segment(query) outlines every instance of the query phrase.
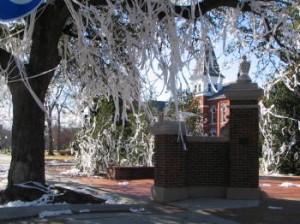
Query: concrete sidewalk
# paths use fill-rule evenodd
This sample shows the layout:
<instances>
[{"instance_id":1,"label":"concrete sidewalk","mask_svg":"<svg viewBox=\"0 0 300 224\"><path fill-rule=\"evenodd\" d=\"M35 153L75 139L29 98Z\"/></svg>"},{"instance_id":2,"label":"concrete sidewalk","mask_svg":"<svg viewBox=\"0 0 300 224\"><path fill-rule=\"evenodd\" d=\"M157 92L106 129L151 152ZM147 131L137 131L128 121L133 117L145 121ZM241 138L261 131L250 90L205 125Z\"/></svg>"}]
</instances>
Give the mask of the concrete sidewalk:
<instances>
[{"instance_id":1,"label":"concrete sidewalk","mask_svg":"<svg viewBox=\"0 0 300 224\"><path fill-rule=\"evenodd\" d=\"M218 218L203 214L198 214L191 212L180 213L164 214L151 213L146 211L147 212L139 213L94 213L74 215L69 215L61 216L53 218L35 219L21 220L16 220L0 223L13 224L24 224L41 223L62 224L60 223L69 224L67 223L84 224L100 223L109 224L150 224L157 223L161 224L170 223L170 224L177 223L203 223L226 224L234 224L237 222L234 222L220 218Z\"/></svg>"},{"instance_id":2,"label":"concrete sidewalk","mask_svg":"<svg viewBox=\"0 0 300 224\"><path fill-rule=\"evenodd\" d=\"M259 206L259 201L243 201L220 199L213 199L203 198L170 203L159 203L151 201L149 197L139 196L138 191L136 195L126 193L127 188L124 185L124 192L116 191L111 190L111 186L104 187L100 187L96 184L89 184L79 179L57 175L52 175L48 173L47 176L48 183L73 188L84 189L105 199L112 199L121 204L106 205L108 204L70 204L50 205L23 207L12 207L0 208L0 223L18 223L22 224L37 223L106 223L131 224L140 223L144 224L151 223L212 223L233 224L233 221L212 216L206 210L212 210L219 211L225 209L255 207ZM0 181L0 190L5 189L6 185L6 178ZM65 213L57 216L47 216L40 218L38 217L42 215L52 213ZM7 157L1 159L7 161Z\"/></svg>"},{"instance_id":3,"label":"concrete sidewalk","mask_svg":"<svg viewBox=\"0 0 300 224\"><path fill-rule=\"evenodd\" d=\"M170 203L159 203L147 200L141 197L135 197L124 194L118 194L111 192L103 191L100 189L95 189L94 186L90 186L70 181L72 180L64 177L64 181L60 180L59 185L75 188L82 188L94 193L104 198L112 198L121 204L108 205L104 204L71 204L49 205L25 207L0 208L0 223L18 223L22 224L37 223L108 223L112 224L116 223L129 224L141 223L145 224L152 223L215 223L230 224L237 223L230 220L220 218L211 216L206 210L219 210L236 208L255 207L259 205L259 201L250 201L203 198ZM46 212L46 214L64 213L56 216L47 216L38 218ZM54 181L49 181L53 184L59 184Z\"/></svg>"},{"instance_id":4,"label":"concrete sidewalk","mask_svg":"<svg viewBox=\"0 0 300 224\"><path fill-rule=\"evenodd\" d=\"M196 199L173 203L161 204L153 202L141 205L137 204L109 205L91 205L87 204L83 205L72 205L68 204L58 205L50 205L31 207L26 207L4 208L0 209L0 223L18 223L22 224L31 223L108 223L112 224L117 223L128 224L141 223L145 224L150 223L213 223L232 224L237 223L232 221L212 216L204 210L217 210L233 208L252 207L258 206L258 201L235 201L219 199ZM49 215L49 211L56 212L61 212L66 214L50 217L37 218L45 212L46 210Z\"/></svg>"}]
</instances>

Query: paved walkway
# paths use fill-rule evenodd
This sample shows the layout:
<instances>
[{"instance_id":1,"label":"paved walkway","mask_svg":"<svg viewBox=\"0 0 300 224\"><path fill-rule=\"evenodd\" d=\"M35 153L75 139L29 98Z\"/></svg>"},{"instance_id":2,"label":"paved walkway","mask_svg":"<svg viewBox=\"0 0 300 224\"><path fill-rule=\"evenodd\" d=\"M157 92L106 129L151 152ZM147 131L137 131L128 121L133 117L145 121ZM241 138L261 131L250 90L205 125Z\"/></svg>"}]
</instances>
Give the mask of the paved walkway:
<instances>
[{"instance_id":1,"label":"paved walkway","mask_svg":"<svg viewBox=\"0 0 300 224\"><path fill-rule=\"evenodd\" d=\"M157 203L152 201L148 192L150 190L145 190L146 186L150 186L151 180L131 181L121 182L97 178L93 179L87 178L69 178L57 176L57 180L49 182L53 184L57 184L73 188L83 188L104 198L112 198L116 201L123 204L107 205L75 205L65 204L53 206L49 205L33 207L15 208L4 208L0 209L0 223L18 223L22 224L41 223L108 223L112 224L116 223L129 224L141 223L145 224L150 223L213 223L232 224L236 223L229 219L225 219L213 216L206 212L206 210L213 209L217 210L222 209L230 209L244 207L254 207L259 205L259 201L240 201L220 199L203 199L189 200L171 203ZM67 214L53 217L36 218L45 212L62 212ZM51 175L47 178L55 179ZM90 179L90 183L86 183ZM137 186L144 186L140 188Z\"/></svg>"},{"instance_id":2,"label":"paved walkway","mask_svg":"<svg viewBox=\"0 0 300 224\"><path fill-rule=\"evenodd\" d=\"M74 177L67 177L56 174L59 172L48 169L47 174L47 178L51 184L58 184L74 188L82 188L87 190L104 198L112 198L116 201L122 203L118 205L72 205L46 206L19 208L10 208L0 209L0 223L20 223L24 224L35 223L119 223L129 224L140 223L144 224L149 223L220 223L224 224L243 223L299 223L300 199L300 187L288 187L290 188L279 187L283 182L296 184L300 184L300 177L268 177L262 176L260 179L260 186L264 193L264 199L261 201L243 201L220 199L207 199L203 198L170 203L156 203L151 200L151 195L150 188L153 184L153 180L117 181L98 178ZM54 217L36 218L44 211L63 211L66 213L73 213ZM0 189L5 189L5 180L0 181Z\"/></svg>"},{"instance_id":3,"label":"paved walkway","mask_svg":"<svg viewBox=\"0 0 300 224\"><path fill-rule=\"evenodd\" d=\"M260 187L261 189L265 194L268 198L279 199L293 200L300 201L300 176L260 176ZM300 224L300 219L299 222Z\"/></svg>"}]
</instances>

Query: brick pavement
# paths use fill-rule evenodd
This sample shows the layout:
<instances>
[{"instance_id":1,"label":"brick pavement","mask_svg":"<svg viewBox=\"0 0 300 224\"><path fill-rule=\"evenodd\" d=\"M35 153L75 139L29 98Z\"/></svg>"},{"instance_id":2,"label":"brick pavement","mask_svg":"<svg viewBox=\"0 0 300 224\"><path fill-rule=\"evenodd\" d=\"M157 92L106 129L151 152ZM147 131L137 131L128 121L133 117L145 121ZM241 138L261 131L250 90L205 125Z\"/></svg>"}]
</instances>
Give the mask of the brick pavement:
<instances>
[{"instance_id":1,"label":"brick pavement","mask_svg":"<svg viewBox=\"0 0 300 224\"><path fill-rule=\"evenodd\" d=\"M153 186L153 179L133 180L122 180L120 181L103 178L76 177L73 177L75 182L77 181L98 187L114 193L125 193L129 195L141 197L147 200L151 200L151 186ZM276 199L300 200L300 187L280 187L279 185L283 183L291 183L300 186L300 176L260 176L259 185L264 194L264 198L265 197Z\"/></svg>"}]
</instances>

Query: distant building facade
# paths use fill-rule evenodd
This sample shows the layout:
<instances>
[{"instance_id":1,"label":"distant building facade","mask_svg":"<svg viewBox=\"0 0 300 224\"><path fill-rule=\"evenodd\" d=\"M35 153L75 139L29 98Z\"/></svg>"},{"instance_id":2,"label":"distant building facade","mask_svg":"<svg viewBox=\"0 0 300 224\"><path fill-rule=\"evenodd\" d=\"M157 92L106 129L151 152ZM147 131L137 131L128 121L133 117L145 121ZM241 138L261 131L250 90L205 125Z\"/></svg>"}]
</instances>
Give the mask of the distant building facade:
<instances>
[{"instance_id":1,"label":"distant building facade","mask_svg":"<svg viewBox=\"0 0 300 224\"><path fill-rule=\"evenodd\" d=\"M193 89L195 99L199 100L199 108L202 114L201 128L204 135L209 136L219 136L226 135L225 126L227 124L229 115L229 106L230 102L223 93L224 90L228 84L223 84L224 76L220 72L219 66L212 46L209 41L205 48L205 52L204 61L197 61L196 67L192 76L190 79L190 84Z\"/></svg>"},{"instance_id":2,"label":"distant building facade","mask_svg":"<svg viewBox=\"0 0 300 224\"><path fill-rule=\"evenodd\" d=\"M225 77L221 74L217 60L212 46L209 39L205 48L205 52L204 61L197 61L197 63L192 76L189 81L190 86L193 91L194 98L199 101L199 109L201 117L200 128L202 135L207 136L215 136L219 137L228 135L227 131L228 129L226 125L228 122L230 113L229 108L230 102L225 96L223 92L227 87L231 83L224 84L223 81ZM168 105L168 102L162 101L151 101L150 103L155 110L154 114L157 122L167 119L166 113Z\"/></svg>"}]
</instances>

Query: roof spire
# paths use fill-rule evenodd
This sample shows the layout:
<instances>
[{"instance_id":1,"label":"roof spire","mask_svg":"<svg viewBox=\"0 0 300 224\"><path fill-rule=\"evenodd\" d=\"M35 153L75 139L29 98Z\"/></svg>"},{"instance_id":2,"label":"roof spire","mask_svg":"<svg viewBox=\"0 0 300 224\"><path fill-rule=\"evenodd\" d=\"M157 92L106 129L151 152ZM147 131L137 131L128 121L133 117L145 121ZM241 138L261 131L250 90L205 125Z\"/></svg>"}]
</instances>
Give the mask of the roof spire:
<instances>
[{"instance_id":1,"label":"roof spire","mask_svg":"<svg viewBox=\"0 0 300 224\"><path fill-rule=\"evenodd\" d=\"M205 76L207 75L215 77L219 77L224 78L224 77L220 72L219 66L217 60L211 41L209 37L206 37L206 39L203 44L204 49L201 53L200 60L197 60L193 75L192 74L191 80L196 80L201 78L201 76Z\"/></svg>"}]
</instances>

